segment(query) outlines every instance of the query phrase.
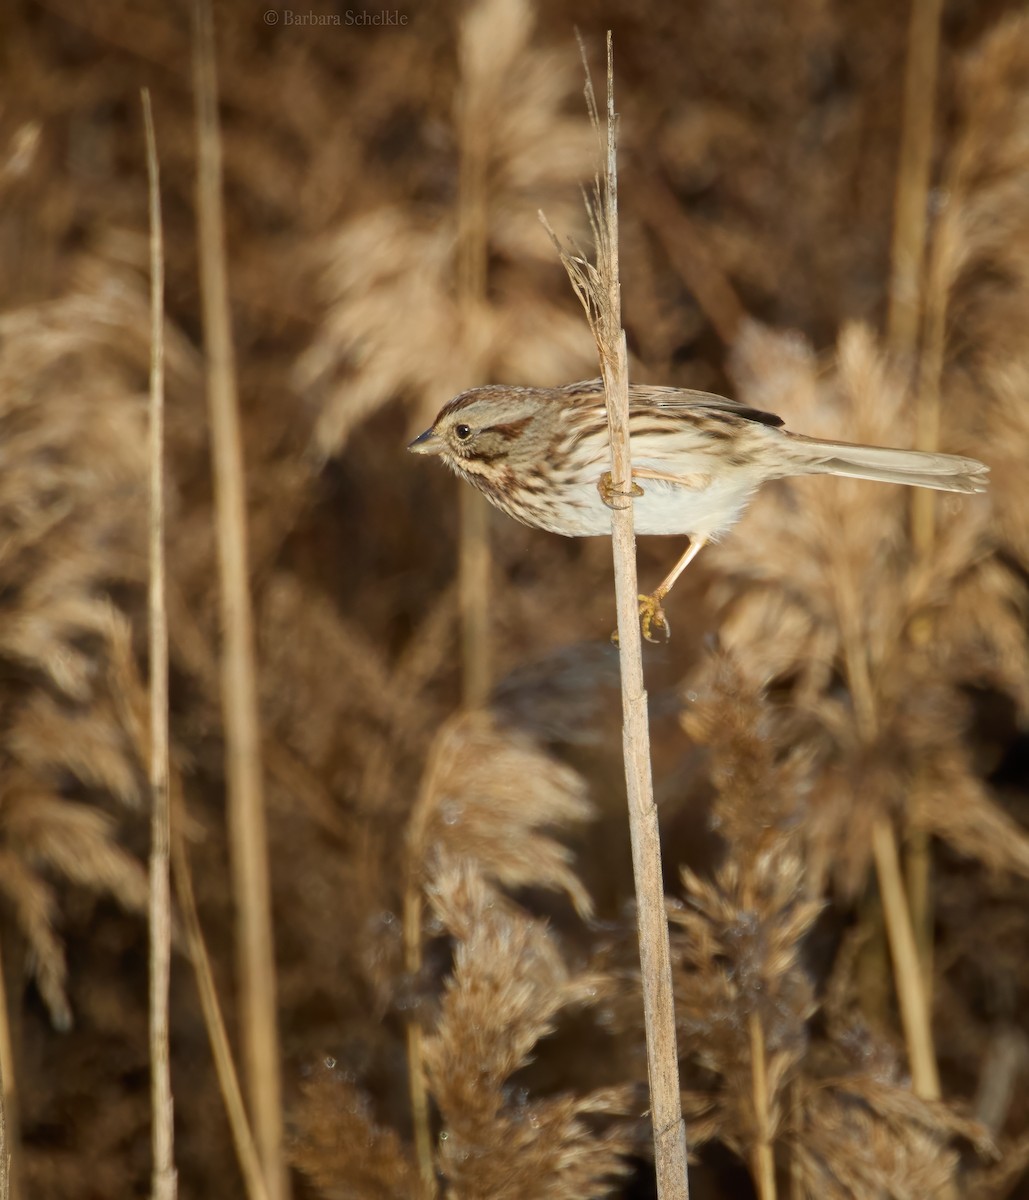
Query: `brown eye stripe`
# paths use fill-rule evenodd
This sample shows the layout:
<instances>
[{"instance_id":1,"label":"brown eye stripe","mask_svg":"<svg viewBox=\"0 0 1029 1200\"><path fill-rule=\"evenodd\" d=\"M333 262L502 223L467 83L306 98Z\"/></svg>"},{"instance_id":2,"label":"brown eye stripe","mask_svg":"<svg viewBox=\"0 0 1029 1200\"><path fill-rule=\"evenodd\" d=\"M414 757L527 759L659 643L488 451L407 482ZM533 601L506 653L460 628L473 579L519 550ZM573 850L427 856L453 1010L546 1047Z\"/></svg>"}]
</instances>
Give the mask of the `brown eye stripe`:
<instances>
[{"instance_id":1,"label":"brown eye stripe","mask_svg":"<svg viewBox=\"0 0 1029 1200\"><path fill-rule=\"evenodd\" d=\"M495 433L510 441L519 436L524 429L531 423L533 417L527 417L518 420L503 424L494 425L488 427L489 432Z\"/></svg>"}]
</instances>

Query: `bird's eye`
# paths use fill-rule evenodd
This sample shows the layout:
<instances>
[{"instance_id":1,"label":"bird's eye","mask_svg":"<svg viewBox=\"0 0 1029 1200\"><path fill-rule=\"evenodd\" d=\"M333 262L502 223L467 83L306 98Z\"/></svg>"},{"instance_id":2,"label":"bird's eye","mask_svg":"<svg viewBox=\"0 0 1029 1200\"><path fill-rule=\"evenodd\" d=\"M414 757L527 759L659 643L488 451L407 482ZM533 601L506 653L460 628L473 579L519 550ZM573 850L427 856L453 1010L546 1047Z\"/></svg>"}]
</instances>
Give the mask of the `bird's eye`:
<instances>
[{"instance_id":1,"label":"bird's eye","mask_svg":"<svg viewBox=\"0 0 1029 1200\"><path fill-rule=\"evenodd\" d=\"M466 424L459 424L455 426L454 432L458 440L463 442L468 440L472 434L472 428Z\"/></svg>"}]
</instances>

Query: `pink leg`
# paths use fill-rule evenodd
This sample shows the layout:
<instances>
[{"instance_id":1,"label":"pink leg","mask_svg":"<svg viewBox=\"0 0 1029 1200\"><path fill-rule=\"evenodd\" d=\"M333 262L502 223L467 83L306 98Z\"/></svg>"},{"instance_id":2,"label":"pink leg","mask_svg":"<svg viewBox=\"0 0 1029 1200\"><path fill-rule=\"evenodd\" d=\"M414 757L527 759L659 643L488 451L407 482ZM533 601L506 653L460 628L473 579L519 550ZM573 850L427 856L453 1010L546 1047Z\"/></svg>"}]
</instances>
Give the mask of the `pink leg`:
<instances>
[{"instance_id":1,"label":"pink leg","mask_svg":"<svg viewBox=\"0 0 1029 1200\"><path fill-rule=\"evenodd\" d=\"M698 536L691 539L689 547L677 562L671 571L652 594L639 597L640 605L641 625L644 638L649 641L656 641L650 634L654 626L665 629L666 641L670 634L670 627L661 603L685 569L707 543L707 538Z\"/></svg>"},{"instance_id":2,"label":"pink leg","mask_svg":"<svg viewBox=\"0 0 1029 1200\"><path fill-rule=\"evenodd\" d=\"M684 570L707 543L707 539L702 537L696 537L691 540L688 548L675 565L672 570L653 593L659 600L664 598L670 591Z\"/></svg>"}]
</instances>

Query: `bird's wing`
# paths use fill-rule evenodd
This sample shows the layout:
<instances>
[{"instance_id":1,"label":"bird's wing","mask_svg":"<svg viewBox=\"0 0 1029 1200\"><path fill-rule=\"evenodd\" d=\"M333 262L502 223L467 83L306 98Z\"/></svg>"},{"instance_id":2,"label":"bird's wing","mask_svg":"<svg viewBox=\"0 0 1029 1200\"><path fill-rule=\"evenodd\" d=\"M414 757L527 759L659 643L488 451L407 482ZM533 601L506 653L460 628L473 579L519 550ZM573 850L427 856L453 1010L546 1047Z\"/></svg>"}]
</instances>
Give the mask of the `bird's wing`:
<instances>
[{"instance_id":1,"label":"bird's wing","mask_svg":"<svg viewBox=\"0 0 1029 1200\"><path fill-rule=\"evenodd\" d=\"M721 413L728 419L737 418L775 427L783 426L784 420L777 415L749 407L735 400L711 393L687 389L635 385L630 390L630 408L672 410L678 409L705 412L717 419Z\"/></svg>"}]
</instances>

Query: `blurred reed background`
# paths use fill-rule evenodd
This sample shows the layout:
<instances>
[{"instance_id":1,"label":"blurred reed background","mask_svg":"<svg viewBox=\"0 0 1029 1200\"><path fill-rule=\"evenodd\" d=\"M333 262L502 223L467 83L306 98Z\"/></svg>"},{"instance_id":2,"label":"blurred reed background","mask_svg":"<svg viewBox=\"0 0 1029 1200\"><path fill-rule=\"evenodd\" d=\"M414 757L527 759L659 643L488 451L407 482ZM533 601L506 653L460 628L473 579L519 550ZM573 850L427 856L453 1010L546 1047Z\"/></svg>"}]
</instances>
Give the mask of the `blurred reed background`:
<instances>
[{"instance_id":1,"label":"blurred reed background","mask_svg":"<svg viewBox=\"0 0 1029 1200\"><path fill-rule=\"evenodd\" d=\"M695 0L683 5L475 0L356 10L324 3L300 10L232 0L216 6L227 259L242 425L274 921L284 1115L294 1197L644 1197L653 1194L621 749L609 545L561 540L495 517L403 447L452 393L486 380L552 384L597 374L593 343L536 212L563 234L584 238L580 189L594 170L573 25L600 67L604 29L613 28L620 111L623 307L636 381L724 390L810 434L971 452L993 468L989 497L967 501L842 480L798 480L767 488L726 542L700 556L668 605L675 639L646 650L694 1198L1029 1197L1029 862L1027 586L1029 542L1029 18L1018 3ZM143 1196L151 1177L147 1016L147 397L150 345L147 180L139 88L150 87L161 168L166 274L166 495L172 797L231 1038L237 1048L235 923L228 868L217 568L200 297L190 10L179 3L15 0L3 12L0 106L0 1060L13 1176L21 1198ZM171 1065L181 1194L245 1196L181 922L177 922L171 993ZM662 576L678 546L641 543L643 586ZM395 25L347 24L365 12L396 14Z\"/></svg>"}]
</instances>

